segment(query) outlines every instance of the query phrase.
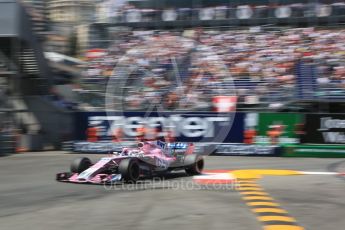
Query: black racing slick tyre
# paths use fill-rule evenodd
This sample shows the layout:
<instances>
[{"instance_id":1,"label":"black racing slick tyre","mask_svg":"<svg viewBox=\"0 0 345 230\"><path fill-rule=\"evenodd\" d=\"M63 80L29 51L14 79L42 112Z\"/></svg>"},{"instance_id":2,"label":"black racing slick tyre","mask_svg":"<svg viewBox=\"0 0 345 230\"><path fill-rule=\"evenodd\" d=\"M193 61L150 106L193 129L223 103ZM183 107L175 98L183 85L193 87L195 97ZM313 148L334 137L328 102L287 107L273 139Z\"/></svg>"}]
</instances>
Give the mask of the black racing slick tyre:
<instances>
[{"instance_id":1,"label":"black racing slick tyre","mask_svg":"<svg viewBox=\"0 0 345 230\"><path fill-rule=\"evenodd\" d=\"M190 154L192 155L187 155L184 160L184 164L185 170L188 175L197 175L201 174L204 167L204 160L202 156L195 154Z\"/></svg>"},{"instance_id":2,"label":"black racing slick tyre","mask_svg":"<svg viewBox=\"0 0 345 230\"><path fill-rule=\"evenodd\" d=\"M140 176L140 168L138 163L136 159L133 159L129 158L121 161L118 167L118 170L125 182L135 183L139 178Z\"/></svg>"},{"instance_id":3,"label":"black racing slick tyre","mask_svg":"<svg viewBox=\"0 0 345 230\"><path fill-rule=\"evenodd\" d=\"M91 160L90 159L85 157L80 157L82 158L78 158L74 159L72 163L70 168L71 172L80 174L82 172L89 168L92 164Z\"/></svg>"}]
</instances>

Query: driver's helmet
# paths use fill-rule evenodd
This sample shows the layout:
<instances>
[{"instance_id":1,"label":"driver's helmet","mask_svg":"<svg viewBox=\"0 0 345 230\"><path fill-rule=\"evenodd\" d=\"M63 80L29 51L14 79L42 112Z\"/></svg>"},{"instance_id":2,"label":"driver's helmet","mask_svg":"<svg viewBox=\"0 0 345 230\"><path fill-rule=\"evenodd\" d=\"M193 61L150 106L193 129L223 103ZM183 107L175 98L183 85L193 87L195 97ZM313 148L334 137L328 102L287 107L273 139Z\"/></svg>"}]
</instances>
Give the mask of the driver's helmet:
<instances>
[{"instance_id":1,"label":"driver's helmet","mask_svg":"<svg viewBox=\"0 0 345 230\"><path fill-rule=\"evenodd\" d=\"M156 147L152 142L148 141L143 141L145 142L139 142L138 144L138 148L144 152L144 154L149 154L151 150L155 148Z\"/></svg>"}]
</instances>

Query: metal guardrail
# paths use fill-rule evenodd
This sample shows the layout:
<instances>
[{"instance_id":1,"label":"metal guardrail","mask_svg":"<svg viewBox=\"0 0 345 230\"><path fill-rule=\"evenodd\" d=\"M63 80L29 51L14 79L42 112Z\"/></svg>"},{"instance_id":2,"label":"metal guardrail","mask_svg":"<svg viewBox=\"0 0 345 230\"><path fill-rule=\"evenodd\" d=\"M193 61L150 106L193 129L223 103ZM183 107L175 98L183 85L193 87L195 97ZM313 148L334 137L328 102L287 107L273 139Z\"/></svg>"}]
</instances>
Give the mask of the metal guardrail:
<instances>
[{"instance_id":1,"label":"metal guardrail","mask_svg":"<svg viewBox=\"0 0 345 230\"><path fill-rule=\"evenodd\" d=\"M242 84L236 84L240 82L235 82L237 94L239 100L237 105L239 109L249 107L253 107L259 109L269 109L270 106L274 106L276 104L283 104L298 100L298 96L296 91L295 84L293 84L288 87L282 87L278 85L273 87L268 84L267 81L247 81L241 80L240 83ZM316 100L339 100L337 101L345 100L345 88L341 88L338 84L330 85L326 87L317 84L313 86L315 86L317 90L312 92L310 92L312 97ZM104 108L105 102L106 93L103 87L97 90L95 89L89 91L85 90L79 92L80 99L87 99L84 101L95 107L100 108ZM117 98L118 103L114 104L112 108L123 108L123 101L124 99L121 95L113 96ZM259 90L255 90L256 87L260 88L264 85L267 86L269 90L265 92L259 92ZM256 97L252 103L244 101L249 97ZM211 100L209 104L209 109L213 108L212 107ZM222 85L226 88L227 86L226 84ZM135 110L139 110L142 108L137 108ZM95 83L94 88L98 85ZM245 92L241 92L243 89ZM232 87L232 85L228 87ZM131 110L130 108L127 109Z\"/></svg>"}]
</instances>

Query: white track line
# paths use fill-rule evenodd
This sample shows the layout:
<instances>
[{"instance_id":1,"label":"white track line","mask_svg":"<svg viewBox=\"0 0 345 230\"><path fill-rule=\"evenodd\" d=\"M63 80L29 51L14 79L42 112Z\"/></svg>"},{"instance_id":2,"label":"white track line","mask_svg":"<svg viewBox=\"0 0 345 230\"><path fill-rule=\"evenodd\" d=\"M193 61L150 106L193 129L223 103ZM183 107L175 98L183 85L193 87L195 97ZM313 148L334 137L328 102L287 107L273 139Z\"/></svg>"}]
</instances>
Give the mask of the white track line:
<instances>
[{"instance_id":1,"label":"white track line","mask_svg":"<svg viewBox=\"0 0 345 230\"><path fill-rule=\"evenodd\" d=\"M236 179L229 173L208 173L206 174L201 175L197 176L194 176L193 179L201 180L205 179L207 180L211 179L218 180L227 180Z\"/></svg>"},{"instance_id":2,"label":"white track line","mask_svg":"<svg viewBox=\"0 0 345 230\"><path fill-rule=\"evenodd\" d=\"M307 175L341 175L344 173L332 172L318 172L302 171L298 171L301 173Z\"/></svg>"}]
</instances>

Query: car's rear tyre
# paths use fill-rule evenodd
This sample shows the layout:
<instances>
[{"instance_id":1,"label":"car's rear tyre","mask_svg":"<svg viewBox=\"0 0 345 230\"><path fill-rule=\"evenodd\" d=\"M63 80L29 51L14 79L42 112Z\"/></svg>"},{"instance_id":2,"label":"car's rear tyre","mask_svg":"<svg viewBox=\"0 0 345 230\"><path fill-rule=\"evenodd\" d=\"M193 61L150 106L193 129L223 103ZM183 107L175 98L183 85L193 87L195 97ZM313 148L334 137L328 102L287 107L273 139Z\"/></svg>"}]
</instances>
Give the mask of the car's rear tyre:
<instances>
[{"instance_id":1,"label":"car's rear tyre","mask_svg":"<svg viewBox=\"0 0 345 230\"><path fill-rule=\"evenodd\" d=\"M82 172L89 168L92 164L91 160L90 159L85 157L80 157L82 158L78 158L74 159L72 163L70 168L71 172L80 174Z\"/></svg>"},{"instance_id":2,"label":"car's rear tyre","mask_svg":"<svg viewBox=\"0 0 345 230\"><path fill-rule=\"evenodd\" d=\"M202 156L195 154L190 154L192 155L187 155L184 160L184 164L185 170L188 175L196 175L201 174L204 167L204 160Z\"/></svg>"},{"instance_id":3,"label":"car's rear tyre","mask_svg":"<svg viewBox=\"0 0 345 230\"><path fill-rule=\"evenodd\" d=\"M118 170L125 182L133 183L137 181L139 179L140 175L140 168L138 163L136 159L133 159L129 158L121 161L119 165Z\"/></svg>"}]
</instances>

